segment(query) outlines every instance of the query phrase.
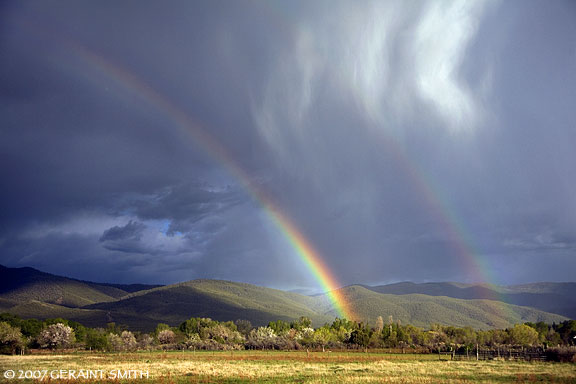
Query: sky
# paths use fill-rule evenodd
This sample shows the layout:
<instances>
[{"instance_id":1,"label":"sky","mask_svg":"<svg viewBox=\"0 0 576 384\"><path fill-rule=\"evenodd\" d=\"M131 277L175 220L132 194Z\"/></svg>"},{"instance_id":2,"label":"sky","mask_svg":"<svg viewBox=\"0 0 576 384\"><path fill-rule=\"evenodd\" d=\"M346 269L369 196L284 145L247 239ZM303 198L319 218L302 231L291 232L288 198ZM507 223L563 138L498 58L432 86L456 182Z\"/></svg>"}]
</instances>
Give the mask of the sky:
<instances>
[{"instance_id":1,"label":"sky","mask_svg":"<svg viewBox=\"0 0 576 384\"><path fill-rule=\"evenodd\" d=\"M576 258L576 2L563 0L457 1L284 0L130 1L29 0L0 2L0 264L12 267L30 266L50 273L99 282L166 284L200 278L226 279L285 289L318 290L321 285L269 212L270 205L293 223L341 285L439 281L483 282L507 285L541 281L574 281Z\"/></svg>"}]
</instances>

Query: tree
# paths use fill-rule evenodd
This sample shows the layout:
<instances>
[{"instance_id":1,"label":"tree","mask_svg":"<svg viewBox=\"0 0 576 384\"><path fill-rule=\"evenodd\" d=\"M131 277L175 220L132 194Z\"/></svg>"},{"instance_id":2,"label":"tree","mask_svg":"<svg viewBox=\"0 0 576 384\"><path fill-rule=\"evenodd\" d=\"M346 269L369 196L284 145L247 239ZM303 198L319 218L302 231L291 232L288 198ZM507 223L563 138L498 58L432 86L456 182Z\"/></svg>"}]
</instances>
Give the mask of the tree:
<instances>
[{"instance_id":1,"label":"tree","mask_svg":"<svg viewBox=\"0 0 576 384\"><path fill-rule=\"evenodd\" d=\"M309 327L306 327L299 330L297 330L296 339L301 345L306 346L310 346L314 345L314 334L315 332L313 328Z\"/></svg>"},{"instance_id":2,"label":"tree","mask_svg":"<svg viewBox=\"0 0 576 384\"><path fill-rule=\"evenodd\" d=\"M538 343L539 337L538 332L533 328L527 325L523 324L516 324L513 328L508 330L509 338L509 343L514 345L531 346Z\"/></svg>"},{"instance_id":3,"label":"tree","mask_svg":"<svg viewBox=\"0 0 576 384\"><path fill-rule=\"evenodd\" d=\"M92 329L88 328L86 334L85 338L86 348L92 350L105 351L109 349L109 345L107 337L105 331L101 329Z\"/></svg>"},{"instance_id":4,"label":"tree","mask_svg":"<svg viewBox=\"0 0 576 384\"><path fill-rule=\"evenodd\" d=\"M325 352L325 346L333 339L333 335L330 331L330 329L323 327L316 329L313 336L313 343L322 347L322 351Z\"/></svg>"},{"instance_id":5,"label":"tree","mask_svg":"<svg viewBox=\"0 0 576 384\"><path fill-rule=\"evenodd\" d=\"M75 335L73 329L69 326L62 323L56 323L50 325L41 331L40 335L38 337L38 344L43 348L48 348L53 349L70 347L69 346L75 342Z\"/></svg>"},{"instance_id":6,"label":"tree","mask_svg":"<svg viewBox=\"0 0 576 384\"><path fill-rule=\"evenodd\" d=\"M376 320L375 331L378 333L382 332L382 331L384 327L384 322L382 316L378 316Z\"/></svg>"},{"instance_id":7,"label":"tree","mask_svg":"<svg viewBox=\"0 0 576 384\"><path fill-rule=\"evenodd\" d=\"M24 345L24 339L21 332L19 328L13 327L7 322L0 322L0 353L6 353L15 354L18 349L22 349Z\"/></svg>"},{"instance_id":8,"label":"tree","mask_svg":"<svg viewBox=\"0 0 576 384\"><path fill-rule=\"evenodd\" d=\"M237 328L238 332L240 332L242 335L247 336L253 328L252 323L248 320L243 319L239 319L234 322Z\"/></svg>"},{"instance_id":9,"label":"tree","mask_svg":"<svg viewBox=\"0 0 576 384\"><path fill-rule=\"evenodd\" d=\"M536 323L528 322L524 324L533 328L538 332L539 336L539 341L542 342L546 341L547 336L549 332L550 328L547 324L542 321Z\"/></svg>"},{"instance_id":10,"label":"tree","mask_svg":"<svg viewBox=\"0 0 576 384\"><path fill-rule=\"evenodd\" d=\"M366 349L370 341L370 335L371 337L369 330L363 327L352 332L350 339L350 342L359 346L365 349Z\"/></svg>"},{"instance_id":11,"label":"tree","mask_svg":"<svg viewBox=\"0 0 576 384\"><path fill-rule=\"evenodd\" d=\"M74 331L75 337L76 342L81 342L85 341L86 334L87 332L87 328L82 325L82 324L75 321L68 321L67 325L71 327Z\"/></svg>"},{"instance_id":12,"label":"tree","mask_svg":"<svg viewBox=\"0 0 576 384\"><path fill-rule=\"evenodd\" d=\"M111 333L107 337L108 343L111 349L115 351L131 351L136 350L138 344L135 337L132 332L128 331L121 331L123 332L119 335Z\"/></svg>"},{"instance_id":13,"label":"tree","mask_svg":"<svg viewBox=\"0 0 576 384\"><path fill-rule=\"evenodd\" d=\"M226 323L218 324L207 329L208 338L215 341L220 344L225 345L236 345L244 342L244 336L237 331L235 326L231 327L229 323L226 327Z\"/></svg>"},{"instance_id":14,"label":"tree","mask_svg":"<svg viewBox=\"0 0 576 384\"><path fill-rule=\"evenodd\" d=\"M143 334L138 342L138 348L144 350L152 349L150 348L154 345L154 341L153 337L148 334Z\"/></svg>"},{"instance_id":15,"label":"tree","mask_svg":"<svg viewBox=\"0 0 576 384\"><path fill-rule=\"evenodd\" d=\"M428 334L421 329L411 325L407 325L403 327L404 331L405 338L407 343L414 345L425 345L429 343L429 338Z\"/></svg>"},{"instance_id":16,"label":"tree","mask_svg":"<svg viewBox=\"0 0 576 384\"><path fill-rule=\"evenodd\" d=\"M123 349L123 343L121 338L118 334L111 333L107 335L107 341L109 346L112 351L122 351Z\"/></svg>"},{"instance_id":17,"label":"tree","mask_svg":"<svg viewBox=\"0 0 576 384\"><path fill-rule=\"evenodd\" d=\"M204 340L207 336L205 329L209 328L218 324L218 322L214 321L209 318L191 318L181 323L178 329L185 335L190 338L194 334L198 334Z\"/></svg>"},{"instance_id":18,"label":"tree","mask_svg":"<svg viewBox=\"0 0 576 384\"><path fill-rule=\"evenodd\" d=\"M567 320L562 322L556 326L556 330L560 336L563 343L567 345L571 345L575 342L576 332L576 320Z\"/></svg>"},{"instance_id":19,"label":"tree","mask_svg":"<svg viewBox=\"0 0 576 384\"><path fill-rule=\"evenodd\" d=\"M277 339L277 335L275 334L274 330L268 327L261 327L252 330L248 336L247 345L254 348L265 349L273 348L276 344Z\"/></svg>"},{"instance_id":20,"label":"tree","mask_svg":"<svg viewBox=\"0 0 576 384\"><path fill-rule=\"evenodd\" d=\"M160 333L161 332L165 330L171 330L171 327L167 324L163 323L159 323L156 328L154 333L157 337Z\"/></svg>"},{"instance_id":21,"label":"tree","mask_svg":"<svg viewBox=\"0 0 576 384\"><path fill-rule=\"evenodd\" d=\"M337 340L340 342L346 343L349 342L350 336L353 330L356 329L357 325L355 322L348 320L344 319L336 318L330 326L331 329Z\"/></svg>"},{"instance_id":22,"label":"tree","mask_svg":"<svg viewBox=\"0 0 576 384\"><path fill-rule=\"evenodd\" d=\"M129 331L123 331L120 336L122 342L123 350L130 351L136 350L138 344L135 337L133 333Z\"/></svg>"},{"instance_id":23,"label":"tree","mask_svg":"<svg viewBox=\"0 0 576 384\"><path fill-rule=\"evenodd\" d=\"M312 323L310 318L303 316L301 316L298 321L292 322L289 327L296 329L297 330L301 330L305 328L311 328Z\"/></svg>"},{"instance_id":24,"label":"tree","mask_svg":"<svg viewBox=\"0 0 576 384\"><path fill-rule=\"evenodd\" d=\"M173 331L169 329L164 329L159 332L157 338L161 345L162 344L170 344L174 343L175 339L175 335Z\"/></svg>"},{"instance_id":25,"label":"tree","mask_svg":"<svg viewBox=\"0 0 576 384\"><path fill-rule=\"evenodd\" d=\"M290 329L290 324L282 320L276 320L278 321L273 321L269 322L268 327L269 327L274 330L274 331L277 335L281 336L287 333Z\"/></svg>"},{"instance_id":26,"label":"tree","mask_svg":"<svg viewBox=\"0 0 576 384\"><path fill-rule=\"evenodd\" d=\"M23 335L30 338L37 338L37 337L40 333L43 327L43 322L37 319L25 319L27 320L22 320L22 321L19 326Z\"/></svg>"},{"instance_id":27,"label":"tree","mask_svg":"<svg viewBox=\"0 0 576 384\"><path fill-rule=\"evenodd\" d=\"M333 322L330 327L335 330L344 329L350 331L351 331L357 328L357 323L353 321L345 319L336 318Z\"/></svg>"}]
</instances>

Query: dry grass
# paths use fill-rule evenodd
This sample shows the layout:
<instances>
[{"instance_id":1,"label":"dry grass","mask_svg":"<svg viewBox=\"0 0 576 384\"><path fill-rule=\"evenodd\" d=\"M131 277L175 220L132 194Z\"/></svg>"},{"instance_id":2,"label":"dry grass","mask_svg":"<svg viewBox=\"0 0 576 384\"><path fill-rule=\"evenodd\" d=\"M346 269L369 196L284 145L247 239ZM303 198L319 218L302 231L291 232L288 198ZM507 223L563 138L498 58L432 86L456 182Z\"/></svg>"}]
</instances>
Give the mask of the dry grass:
<instances>
[{"instance_id":1,"label":"dry grass","mask_svg":"<svg viewBox=\"0 0 576 384\"><path fill-rule=\"evenodd\" d=\"M576 383L576 364L512 362L504 361L479 362L473 361L439 361L436 355L409 355L346 353L326 353L286 352L237 351L232 352L187 352L106 354L84 353L56 355L0 356L0 382L25 383L33 380L4 380L1 375L8 369L16 371L23 370L102 370L107 373L117 369L125 370L148 371L150 376L149 380L119 380L128 383L250 383L254 382L273 383L559 383ZM60 383L86 382L81 380L48 380L43 382ZM111 381L92 379L91 383Z\"/></svg>"}]
</instances>

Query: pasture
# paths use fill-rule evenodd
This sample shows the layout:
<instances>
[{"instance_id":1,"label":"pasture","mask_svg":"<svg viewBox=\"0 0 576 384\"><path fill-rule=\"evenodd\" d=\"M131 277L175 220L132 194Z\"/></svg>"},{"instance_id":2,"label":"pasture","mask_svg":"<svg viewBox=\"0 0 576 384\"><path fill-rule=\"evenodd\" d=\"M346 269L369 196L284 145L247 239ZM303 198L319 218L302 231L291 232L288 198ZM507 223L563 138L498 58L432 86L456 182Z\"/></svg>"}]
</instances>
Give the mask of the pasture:
<instances>
[{"instance_id":1,"label":"pasture","mask_svg":"<svg viewBox=\"0 0 576 384\"><path fill-rule=\"evenodd\" d=\"M440 360L437 355L422 355L346 352L299 352L259 351L187 352L94 353L84 352L64 354L44 354L20 356L0 356L0 381L4 383L30 383L37 382L60 383L105 383L109 382L132 383L268 383L518 383L576 383L576 365L572 363L555 363L512 361L454 361Z\"/></svg>"}]
</instances>

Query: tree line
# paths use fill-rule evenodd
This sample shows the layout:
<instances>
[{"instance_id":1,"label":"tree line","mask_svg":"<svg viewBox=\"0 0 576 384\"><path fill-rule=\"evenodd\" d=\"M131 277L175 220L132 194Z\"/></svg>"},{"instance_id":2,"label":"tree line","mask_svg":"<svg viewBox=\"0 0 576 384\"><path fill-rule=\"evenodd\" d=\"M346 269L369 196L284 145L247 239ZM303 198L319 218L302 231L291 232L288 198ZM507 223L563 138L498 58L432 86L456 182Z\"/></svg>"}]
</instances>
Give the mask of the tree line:
<instances>
[{"instance_id":1,"label":"tree line","mask_svg":"<svg viewBox=\"0 0 576 384\"><path fill-rule=\"evenodd\" d=\"M128 351L161 349L222 350L261 349L266 350L335 349L399 348L424 352L452 351L458 349L511 347L541 347L574 346L576 339L576 321L572 320L551 324L541 322L518 324L508 329L476 330L469 327L458 327L434 324L428 330L396 321L390 316L385 322L380 315L373 325L339 318L318 328L313 328L310 318L303 317L291 322L280 320L270 322L267 326L254 327L249 320L241 320L220 322L209 318L191 318L174 327L160 323L151 333L135 332L114 323L109 323L106 328L88 328L77 322L61 318L41 320L35 319L23 319L15 315L5 313L0 315L0 353L22 353L28 349L39 348L52 349L79 348L100 351Z\"/></svg>"}]
</instances>

